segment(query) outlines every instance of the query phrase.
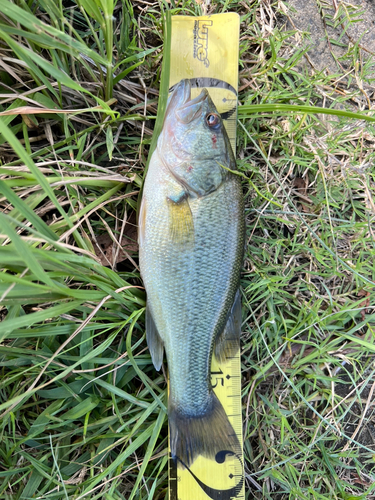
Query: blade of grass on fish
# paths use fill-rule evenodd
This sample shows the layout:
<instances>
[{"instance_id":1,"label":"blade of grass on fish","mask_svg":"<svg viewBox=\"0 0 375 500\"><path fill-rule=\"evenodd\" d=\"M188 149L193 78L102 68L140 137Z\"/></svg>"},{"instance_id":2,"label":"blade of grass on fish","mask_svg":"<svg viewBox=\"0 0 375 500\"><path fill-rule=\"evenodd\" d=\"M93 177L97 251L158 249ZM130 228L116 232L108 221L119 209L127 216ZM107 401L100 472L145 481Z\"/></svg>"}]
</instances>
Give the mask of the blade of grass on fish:
<instances>
[{"instance_id":1,"label":"blade of grass on fish","mask_svg":"<svg viewBox=\"0 0 375 500\"><path fill-rule=\"evenodd\" d=\"M233 174L238 176L246 180L250 185L257 193L260 197L266 200L267 202L272 204L282 209L282 205L274 200L270 199L272 198L267 198L267 196L262 192L259 189L251 180L251 179L241 172L237 170L232 170L229 168L219 163L220 166L224 169L232 173Z\"/></svg>"}]
</instances>

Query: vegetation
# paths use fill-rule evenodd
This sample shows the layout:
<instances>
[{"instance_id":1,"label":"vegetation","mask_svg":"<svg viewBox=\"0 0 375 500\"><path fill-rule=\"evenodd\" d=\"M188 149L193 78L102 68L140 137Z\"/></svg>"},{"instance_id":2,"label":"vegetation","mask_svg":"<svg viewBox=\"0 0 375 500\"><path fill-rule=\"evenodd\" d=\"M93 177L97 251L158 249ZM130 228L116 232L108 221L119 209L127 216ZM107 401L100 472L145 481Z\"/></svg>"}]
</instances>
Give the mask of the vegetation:
<instances>
[{"instance_id":1,"label":"vegetation","mask_svg":"<svg viewBox=\"0 0 375 500\"><path fill-rule=\"evenodd\" d=\"M237 11L241 16L238 166L243 177L248 239L241 288L243 306L242 373L247 499L375 499L373 397L375 385L374 340L375 177L372 165L375 148L374 118L363 110L371 105L374 62L355 39L340 38L346 51L335 74L313 71L303 64L307 35L285 27L287 7L283 2L216 0L209 6L190 0L167 3L121 0L3 0L0 4L0 318L0 499L163 499L167 493L167 432L165 375L154 371L143 332L145 298L137 262L136 213L157 111L162 57L168 64L168 52L162 53L167 13L191 15ZM358 19L358 8L345 9L345 3L337 0L340 8L335 17L321 1L326 23L347 26ZM165 106L165 82L158 105Z\"/></svg>"}]
</instances>

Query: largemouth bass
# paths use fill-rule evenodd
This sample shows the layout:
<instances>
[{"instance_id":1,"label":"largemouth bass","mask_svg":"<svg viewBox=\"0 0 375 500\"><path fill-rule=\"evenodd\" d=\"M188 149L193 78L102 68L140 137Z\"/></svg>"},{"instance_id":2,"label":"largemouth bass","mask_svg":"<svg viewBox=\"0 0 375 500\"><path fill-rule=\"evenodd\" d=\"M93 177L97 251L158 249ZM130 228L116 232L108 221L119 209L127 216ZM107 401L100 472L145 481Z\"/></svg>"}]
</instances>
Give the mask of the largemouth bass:
<instances>
[{"instance_id":1,"label":"largemouth bass","mask_svg":"<svg viewBox=\"0 0 375 500\"><path fill-rule=\"evenodd\" d=\"M238 289L243 257L245 224L242 192L239 177L231 172L236 166L230 143L221 119L206 89L195 99L191 100L191 86L188 80L182 80L175 88L168 100L163 128L150 162L145 182L139 218L140 269L147 293L146 328L147 341L155 368L160 371L165 348L168 363L170 386L168 409L171 453L175 461L182 467L190 464L200 455L213 459L220 450L239 452L238 439L221 404L213 391L210 380L210 369L213 352L220 362L238 350L241 321L241 307Z\"/></svg>"}]
</instances>

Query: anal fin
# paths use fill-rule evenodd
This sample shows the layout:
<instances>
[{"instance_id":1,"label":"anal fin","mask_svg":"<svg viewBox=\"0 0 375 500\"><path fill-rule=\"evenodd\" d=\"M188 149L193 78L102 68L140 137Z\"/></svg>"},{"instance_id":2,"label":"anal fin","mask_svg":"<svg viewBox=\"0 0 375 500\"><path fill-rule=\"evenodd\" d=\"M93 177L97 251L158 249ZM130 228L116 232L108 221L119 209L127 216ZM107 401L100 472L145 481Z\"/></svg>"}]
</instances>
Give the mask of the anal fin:
<instances>
[{"instance_id":1,"label":"anal fin","mask_svg":"<svg viewBox=\"0 0 375 500\"><path fill-rule=\"evenodd\" d=\"M160 369L163 361L164 345L162 339L161 339L150 311L148 306L146 308L146 337L151 356L155 368L158 372Z\"/></svg>"},{"instance_id":2,"label":"anal fin","mask_svg":"<svg viewBox=\"0 0 375 500\"><path fill-rule=\"evenodd\" d=\"M239 290L237 290L234 301L228 316L227 322L222 332L217 337L215 345L215 358L221 363L225 363L228 358L235 356L239 349L240 343L241 323L242 319L241 312L241 299Z\"/></svg>"}]
</instances>

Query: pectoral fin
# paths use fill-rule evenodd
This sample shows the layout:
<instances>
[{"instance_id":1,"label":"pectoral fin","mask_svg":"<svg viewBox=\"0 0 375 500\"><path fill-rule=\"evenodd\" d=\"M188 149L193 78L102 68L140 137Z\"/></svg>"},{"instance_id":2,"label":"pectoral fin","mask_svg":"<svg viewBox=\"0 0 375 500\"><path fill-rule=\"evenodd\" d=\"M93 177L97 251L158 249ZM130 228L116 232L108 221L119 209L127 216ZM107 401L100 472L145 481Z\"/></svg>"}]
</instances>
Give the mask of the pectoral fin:
<instances>
[{"instance_id":1,"label":"pectoral fin","mask_svg":"<svg viewBox=\"0 0 375 500\"><path fill-rule=\"evenodd\" d=\"M241 322L241 300L239 291L238 289L232 307L228 316L227 322L222 333L217 337L215 347L215 358L221 363L225 363L229 357L233 357L238 352L240 344Z\"/></svg>"},{"instance_id":2,"label":"pectoral fin","mask_svg":"<svg viewBox=\"0 0 375 500\"><path fill-rule=\"evenodd\" d=\"M155 323L153 319L150 311L148 307L146 309L146 337L151 356L155 369L159 371L161 367L163 359L164 345L157 330Z\"/></svg>"},{"instance_id":3,"label":"pectoral fin","mask_svg":"<svg viewBox=\"0 0 375 500\"><path fill-rule=\"evenodd\" d=\"M192 213L186 195L176 200L168 197L169 221L169 233L172 242L179 244L188 245L194 242L194 226Z\"/></svg>"}]
</instances>

